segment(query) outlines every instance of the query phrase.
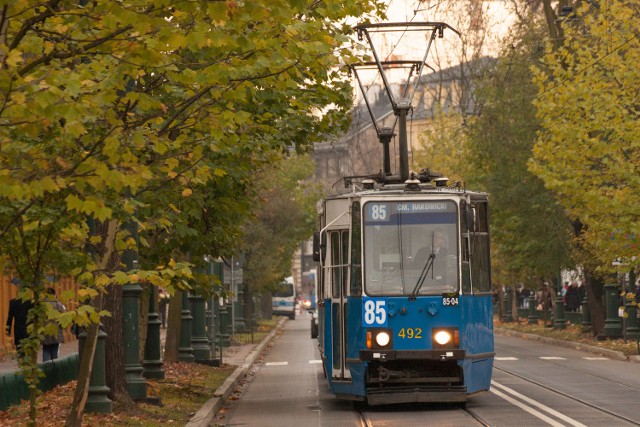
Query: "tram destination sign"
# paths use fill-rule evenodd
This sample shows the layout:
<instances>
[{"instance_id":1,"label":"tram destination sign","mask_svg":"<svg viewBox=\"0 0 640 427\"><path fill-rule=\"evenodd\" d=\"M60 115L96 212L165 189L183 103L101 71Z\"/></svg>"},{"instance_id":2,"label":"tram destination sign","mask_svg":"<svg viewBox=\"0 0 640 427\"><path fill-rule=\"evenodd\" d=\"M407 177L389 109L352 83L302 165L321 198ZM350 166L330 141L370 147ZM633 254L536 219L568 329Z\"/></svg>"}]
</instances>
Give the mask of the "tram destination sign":
<instances>
[{"instance_id":1,"label":"tram destination sign","mask_svg":"<svg viewBox=\"0 0 640 427\"><path fill-rule=\"evenodd\" d=\"M407 214L436 213L451 213L456 212L456 204L451 201L442 200L438 201L422 201L400 202L370 202L366 204L365 215L366 222L388 222L398 215Z\"/></svg>"}]
</instances>

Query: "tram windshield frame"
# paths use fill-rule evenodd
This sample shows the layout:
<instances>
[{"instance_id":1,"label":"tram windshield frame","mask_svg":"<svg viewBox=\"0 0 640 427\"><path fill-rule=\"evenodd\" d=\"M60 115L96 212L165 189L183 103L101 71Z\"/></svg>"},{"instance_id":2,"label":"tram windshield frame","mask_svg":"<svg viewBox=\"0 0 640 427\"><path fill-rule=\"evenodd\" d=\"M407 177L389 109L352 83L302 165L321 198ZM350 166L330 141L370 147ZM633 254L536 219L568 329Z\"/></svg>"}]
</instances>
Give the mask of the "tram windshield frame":
<instances>
[{"instance_id":1,"label":"tram windshield frame","mask_svg":"<svg viewBox=\"0 0 640 427\"><path fill-rule=\"evenodd\" d=\"M378 200L365 202L363 206L363 262L365 293L369 296L399 296L432 295L459 292L459 249L458 206L455 201L448 199L427 199L423 200Z\"/></svg>"}]
</instances>

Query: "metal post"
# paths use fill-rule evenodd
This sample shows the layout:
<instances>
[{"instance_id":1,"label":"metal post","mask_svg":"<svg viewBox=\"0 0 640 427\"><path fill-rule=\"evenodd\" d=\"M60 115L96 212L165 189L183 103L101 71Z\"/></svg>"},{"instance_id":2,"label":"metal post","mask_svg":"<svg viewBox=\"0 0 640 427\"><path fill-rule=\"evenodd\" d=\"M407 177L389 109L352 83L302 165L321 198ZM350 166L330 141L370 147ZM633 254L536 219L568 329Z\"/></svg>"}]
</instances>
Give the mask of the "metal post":
<instances>
[{"instance_id":1,"label":"metal post","mask_svg":"<svg viewBox=\"0 0 640 427\"><path fill-rule=\"evenodd\" d=\"M604 286L605 290L605 303L607 316L605 321L604 332L604 337L615 338L620 338L622 331L621 321L618 315L619 304L618 285L616 284L608 284Z\"/></svg>"},{"instance_id":2,"label":"metal post","mask_svg":"<svg viewBox=\"0 0 640 427\"><path fill-rule=\"evenodd\" d=\"M189 296L192 317L191 330L191 344L193 348L193 354L196 361L207 361L210 359L209 354L210 351L209 344L206 334L205 311L205 301L203 297L192 294L191 293Z\"/></svg>"},{"instance_id":3,"label":"metal post","mask_svg":"<svg viewBox=\"0 0 640 427\"><path fill-rule=\"evenodd\" d=\"M503 298L503 317L502 321L505 322L512 322L514 321L512 313L512 308L511 295L510 288L505 288L505 290Z\"/></svg>"},{"instance_id":4,"label":"metal post","mask_svg":"<svg viewBox=\"0 0 640 427\"><path fill-rule=\"evenodd\" d=\"M128 392L133 400L146 398L146 381L142 375L143 369L140 359L139 312L140 314L140 296L142 292L142 288L136 283L131 283L123 286L123 313L124 317L123 326L123 333L125 364L125 374Z\"/></svg>"},{"instance_id":5,"label":"metal post","mask_svg":"<svg viewBox=\"0 0 640 427\"><path fill-rule=\"evenodd\" d=\"M146 381L142 375L143 369L140 359L140 342L139 327L140 297L142 292L142 288L137 282L133 283L123 284L123 339L124 345L125 379L130 397L135 400L146 398ZM123 251L122 260L128 271L137 268L137 252L134 248ZM137 241L137 225L132 221L126 224L132 238Z\"/></svg>"},{"instance_id":6,"label":"metal post","mask_svg":"<svg viewBox=\"0 0 640 427\"><path fill-rule=\"evenodd\" d=\"M149 308L147 331L147 336L145 344L143 366L143 376L148 379L164 379L165 377L161 352L161 344L160 329L162 323L157 312L158 302L158 288L152 285L150 289Z\"/></svg>"},{"instance_id":7,"label":"metal post","mask_svg":"<svg viewBox=\"0 0 640 427\"><path fill-rule=\"evenodd\" d=\"M529 303L528 308L529 312L528 319L528 324L537 324L538 322L538 318L536 308L536 301L535 292L532 292L529 297Z\"/></svg>"},{"instance_id":8,"label":"metal post","mask_svg":"<svg viewBox=\"0 0 640 427\"><path fill-rule=\"evenodd\" d=\"M391 174L390 146L390 142L394 134L392 128L381 128L379 136L379 142L383 144L383 171L385 175Z\"/></svg>"},{"instance_id":9,"label":"metal post","mask_svg":"<svg viewBox=\"0 0 640 427\"><path fill-rule=\"evenodd\" d=\"M566 320L564 314L564 308L561 291L560 290L557 294L554 321L553 325L554 329L566 329Z\"/></svg>"},{"instance_id":10,"label":"metal post","mask_svg":"<svg viewBox=\"0 0 640 427\"><path fill-rule=\"evenodd\" d=\"M406 119L408 110L412 107L409 99L402 99L398 102L397 113L399 120L399 144L400 166L400 177L402 182L406 181L409 177L408 147Z\"/></svg>"},{"instance_id":11,"label":"metal post","mask_svg":"<svg viewBox=\"0 0 640 427\"><path fill-rule=\"evenodd\" d=\"M238 333L242 333L246 331L246 324L244 316L243 303L243 297L244 293L238 285L242 285L242 282L236 286L237 293L236 300L234 303L235 309L235 328Z\"/></svg>"},{"instance_id":12,"label":"metal post","mask_svg":"<svg viewBox=\"0 0 640 427\"><path fill-rule=\"evenodd\" d=\"M105 339L107 335L99 326L96 346L87 399L85 406L86 412L101 413L112 413L112 402L108 397L110 389L106 384L105 361ZM80 335L80 344L83 346L87 333L83 331Z\"/></svg>"},{"instance_id":13,"label":"metal post","mask_svg":"<svg viewBox=\"0 0 640 427\"><path fill-rule=\"evenodd\" d=\"M584 331L592 329L591 328L591 318L590 313L587 296L586 297L586 293L582 301L582 311L583 319L582 323L583 329Z\"/></svg>"},{"instance_id":14,"label":"metal post","mask_svg":"<svg viewBox=\"0 0 640 427\"><path fill-rule=\"evenodd\" d=\"M230 289L233 294L231 297L231 336L235 337L235 309L233 301L237 298L237 289L235 288L234 277L234 259L232 255L231 260L231 272L230 285Z\"/></svg>"},{"instance_id":15,"label":"metal post","mask_svg":"<svg viewBox=\"0 0 640 427\"><path fill-rule=\"evenodd\" d=\"M195 351L191 345L191 323L193 319L191 315L191 311L189 310L188 291L182 291L182 310L181 317L180 342L178 360L186 362L194 362L195 358L193 353Z\"/></svg>"},{"instance_id":16,"label":"metal post","mask_svg":"<svg viewBox=\"0 0 640 427\"><path fill-rule=\"evenodd\" d=\"M625 325L625 338L634 340L640 337L640 329L638 324L637 313L637 306L635 303L635 298L626 298L625 311L627 315Z\"/></svg>"}]
</instances>

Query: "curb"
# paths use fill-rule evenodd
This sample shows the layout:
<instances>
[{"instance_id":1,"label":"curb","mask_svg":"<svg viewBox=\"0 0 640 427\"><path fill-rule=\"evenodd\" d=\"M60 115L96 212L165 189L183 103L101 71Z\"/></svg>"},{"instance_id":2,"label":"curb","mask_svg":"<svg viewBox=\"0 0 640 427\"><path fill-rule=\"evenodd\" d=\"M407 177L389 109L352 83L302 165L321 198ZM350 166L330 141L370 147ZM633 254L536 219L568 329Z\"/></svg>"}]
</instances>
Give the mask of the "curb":
<instances>
[{"instance_id":1,"label":"curb","mask_svg":"<svg viewBox=\"0 0 640 427\"><path fill-rule=\"evenodd\" d=\"M184 427L208 427L214 419L218 412L241 381L246 375L249 369L254 363L263 350L272 340L278 331L280 331L287 320L284 317L265 339L255 347L249 355L245 359L243 364L236 369L214 393L214 397L210 398L198 411Z\"/></svg>"},{"instance_id":2,"label":"curb","mask_svg":"<svg viewBox=\"0 0 640 427\"><path fill-rule=\"evenodd\" d=\"M560 340L552 338L501 328L494 328L494 332L504 335L517 337L521 338L560 346L574 349L608 357L612 359L623 361L628 361L640 363L640 356L626 356L623 352L611 350L575 342Z\"/></svg>"}]
</instances>

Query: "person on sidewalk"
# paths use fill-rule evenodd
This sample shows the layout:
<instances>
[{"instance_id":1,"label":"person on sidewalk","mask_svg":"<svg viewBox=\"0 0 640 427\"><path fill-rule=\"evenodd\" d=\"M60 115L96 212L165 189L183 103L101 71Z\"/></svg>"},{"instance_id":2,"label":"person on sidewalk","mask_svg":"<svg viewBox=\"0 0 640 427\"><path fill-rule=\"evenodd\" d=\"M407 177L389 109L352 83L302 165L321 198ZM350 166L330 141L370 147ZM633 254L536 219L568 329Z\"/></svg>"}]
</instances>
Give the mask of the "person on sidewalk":
<instances>
[{"instance_id":1,"label":"person on sidewalk","mask_svg":"<svg viewBox=\"0 0 640 427\"><path fill-rule=\"evenodd\" d=\"M14 298L9 301L9 306L8 315L6 323L5 334L10 337L13 324L13 328L14 344L20 358L24 357L24 351L22 350L21 341L27 337L27 323L29 310L33 307L32 301L24 301L19 298Z\"/></svg>"},{"instance_id":2,"label":"person on sidewalk","mask_svg":"<svg viewBox=\"0 0 640 427\"><path fill-rule=\"evenodd\" d=\"M47 325L47 329L52 327L48 325L54 325L57 330L54 335L46 335L43 341L42 352L43 362L58 359L59 347L60 343L64 342L63 332L58 323L53 320L50 320ZM66 312L66 307L57 300L55 290L54 288L48 288L47 291L49 295L47 297L46 302L50 304L53 309L61 313Z\"/></svg>"}]
</instances>

